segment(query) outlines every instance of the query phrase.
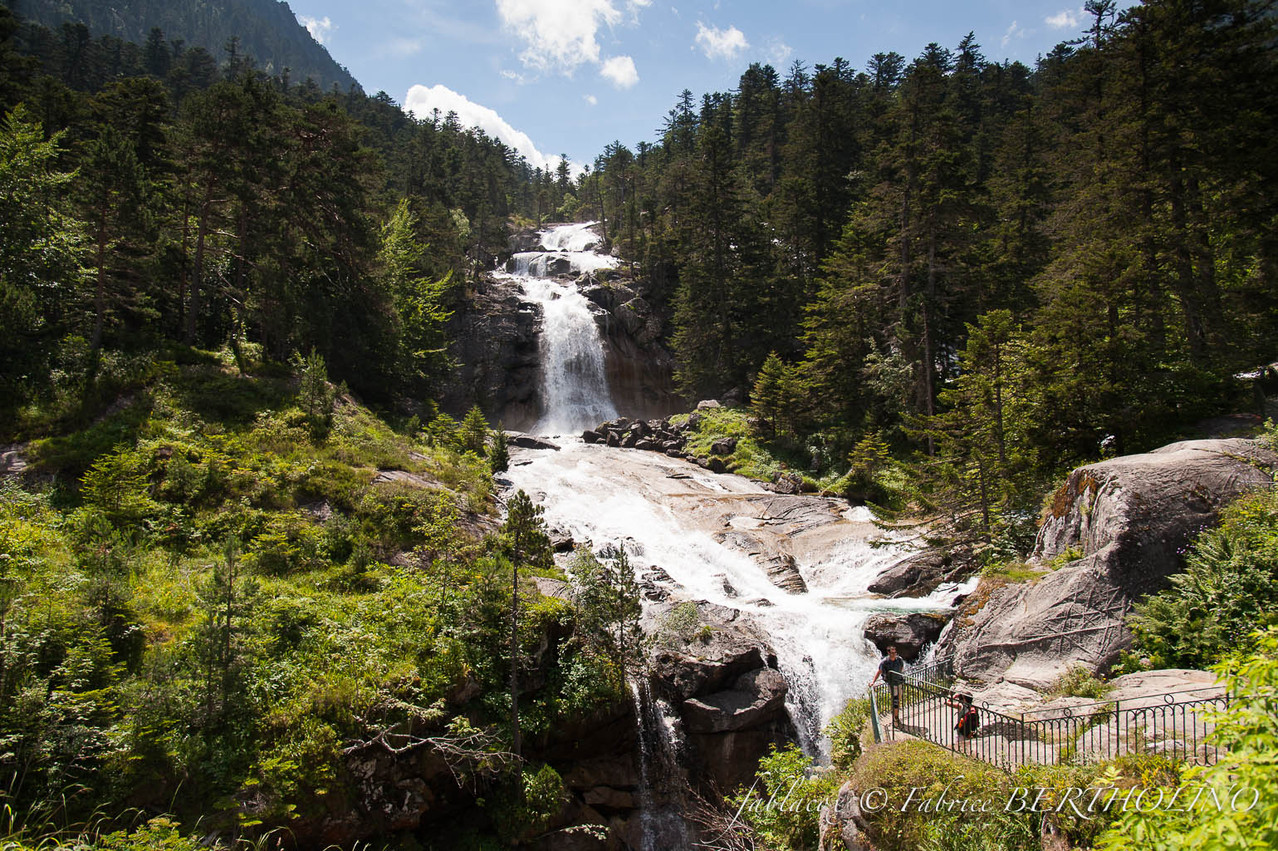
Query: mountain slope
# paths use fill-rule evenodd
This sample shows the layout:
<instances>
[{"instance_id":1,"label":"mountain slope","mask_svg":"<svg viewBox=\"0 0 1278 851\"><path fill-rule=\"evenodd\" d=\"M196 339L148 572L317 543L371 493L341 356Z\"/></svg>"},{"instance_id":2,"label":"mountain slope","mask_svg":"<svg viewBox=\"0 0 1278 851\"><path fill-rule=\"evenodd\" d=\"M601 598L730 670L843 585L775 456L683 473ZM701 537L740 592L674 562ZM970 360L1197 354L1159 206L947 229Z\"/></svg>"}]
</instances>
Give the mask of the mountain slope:
<instances>
[{"instance_id":1,"label":"mountain slope","mask_svg":"<svg viewBox=\"0 0 1278 851\"><path fill-rule=\"evenodd\" d=\"M275 75L288 68L293 81L312 79L324 89L336 84L344 89L358 84L346 69L339 65L297 20L287 3L268 0L57 0L0 0L19 16L55 29L68 22L85 24L94 36L109 35L140 44L146 41L152 28L159 27L169 41L181 40L189 47L203 47L216 57L222 57L224 47L232 37L238 37L240 52L253 58L257 67Z\"/></svg>"}]
</instances>

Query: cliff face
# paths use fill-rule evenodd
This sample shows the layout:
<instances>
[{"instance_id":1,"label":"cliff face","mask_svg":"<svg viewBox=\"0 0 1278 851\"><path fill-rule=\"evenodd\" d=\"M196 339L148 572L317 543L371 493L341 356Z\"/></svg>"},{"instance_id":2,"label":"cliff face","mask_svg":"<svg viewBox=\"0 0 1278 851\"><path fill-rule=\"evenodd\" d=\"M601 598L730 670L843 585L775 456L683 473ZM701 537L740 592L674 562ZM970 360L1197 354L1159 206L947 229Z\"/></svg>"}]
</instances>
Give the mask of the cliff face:
<instances>
[{"instance_id":1,"label":"cliff face","mask_svg":"<svg viewBox=\"0 0 1278 851\"><path fill-rule=\"evenodd\" d=\"M457 344L452 354L460 365L441 393L441 407L453 414L463 413L472 405L478 403L491 420L514 430L527 430L541 416L539 335L542 319L539 306L525 299L519 285L507 278L484 274L467 306L457 314ZM673 388L674 358L661 342L665 322L620 273L609 270L575 277L565 272L561 277L573 280L593 306L594 317L604 338L607 382L617 411L633 418L650 418L668 415L687 407Z\"/></svg>"},{"instance_id":2,"label":"cliff face","mask_svg":"<svg viewBox=\"0 0 1278 851\"><path fill-rule=\"evenodd\" d=\"M978 590L960 611L942 641L942 652L952 650L959 675L988 681L1000 677L1032 688L1048 685L1073 664L1082 664L1094 670L1109 667L1132 642L1124 620L1137 599L1166 587L1168 577L1183 569L1182 552L1200 530L1215 522L1222 507L1249 489L1272 485L1277 456L1253 440L1231 439L1179 442L1145 454L1122 457L1075 469L1054 496L1039 533L1033 560L1043 575L1037 581Z\"/></svg>"},{"instance_id":3,"label":"cliff face","mask_svg":"<svg viewBox=\"0 0 1278 851\"><path fill-rule=\"evenodd\" d=\"M445 410L458 416L477 403L493 422L500 422L507 428L523 430L537 420L538 412L539 378L539 356L538 335L541 318L536 306L524 300L518 286L506 280L485 275L481 277L471 300L455 316L457 343L451 353L459 365L440 392L440 405Z\"/></svg>"}]
</instances>

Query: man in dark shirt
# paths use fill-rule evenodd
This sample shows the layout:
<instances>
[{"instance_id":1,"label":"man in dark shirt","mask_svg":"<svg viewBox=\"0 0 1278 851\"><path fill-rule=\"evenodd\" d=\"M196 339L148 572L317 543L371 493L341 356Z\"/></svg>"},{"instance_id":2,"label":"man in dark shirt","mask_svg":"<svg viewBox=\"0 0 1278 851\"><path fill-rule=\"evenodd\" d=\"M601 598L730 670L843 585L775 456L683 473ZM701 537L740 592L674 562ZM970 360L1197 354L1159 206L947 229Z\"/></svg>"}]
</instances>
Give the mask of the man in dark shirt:
<instances>
[{"instance_id":1,"label":"man in dark shirt","mask_svg":"<svg viewBox=\"0 0 1278 851\"><path fill-rule=\"evenodd\" d=\"M902 675L905 665L905 661L897 655L897 647L891 644L888 648L888 654L881 662L870 684L871 688L881 675L890 688L893 722L898 725L901 723L899 714L900 710Z\"/></svg>"}]
</instances>

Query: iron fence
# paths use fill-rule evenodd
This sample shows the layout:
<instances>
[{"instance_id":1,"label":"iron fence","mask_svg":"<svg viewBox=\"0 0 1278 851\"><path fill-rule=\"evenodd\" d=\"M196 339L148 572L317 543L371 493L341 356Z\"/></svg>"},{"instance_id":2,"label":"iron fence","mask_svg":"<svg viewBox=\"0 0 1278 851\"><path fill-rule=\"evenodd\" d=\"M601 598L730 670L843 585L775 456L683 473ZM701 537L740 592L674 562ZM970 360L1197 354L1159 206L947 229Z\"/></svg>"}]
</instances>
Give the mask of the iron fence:
<instances>
[{"instance_id":1,"label":"iron fence","mask_svg":"<svg viewBox=\"0 0 1278 851\"><path fill-rule=\"evenodd\" d=\"M1217 758L1216 748L1206 741L1212 726L1209 713L1228 707L1228 696L1217 689L1201 689L1127 701L1102 701L1016 714L999 711L982 702L975 701L978 728L969 735L960 735L959 720L968 708L952 685L953 667L947 660L901 674L894 707L891 683L876 683L871 690L872 711L876 714L875 733L892 740L900 732L1010 770L1022 765L1096 762L1134 753L1155 753L1196 764L1213 764Z\"/></svg>"}]
</instances>

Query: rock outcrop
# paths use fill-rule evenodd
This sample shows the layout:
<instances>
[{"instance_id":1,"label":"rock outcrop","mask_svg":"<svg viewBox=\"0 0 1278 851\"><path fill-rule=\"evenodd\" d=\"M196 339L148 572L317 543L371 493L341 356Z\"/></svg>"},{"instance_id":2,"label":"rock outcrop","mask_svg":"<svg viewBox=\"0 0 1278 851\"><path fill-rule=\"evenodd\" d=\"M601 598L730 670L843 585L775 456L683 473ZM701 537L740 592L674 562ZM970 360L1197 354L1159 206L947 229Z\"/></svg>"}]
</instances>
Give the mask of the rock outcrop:
<instances>
[{"instance_id":1,"label":"rock outcrop","mask_svg":"<svg viewBox=\"0 0 1278 851\"><path fill-rule=\"evenodd\" d=\"M476 403L485 411L497 415L510 428L526 428L537 420L540 388L539 330L541 318L536 306L526 302L518 286L500 278L482 276L467 306L455 314L451 331L456 342L453 352L459 365L441 389L440 405L446 410L460 415Z\"/></svg>"},{"instance_id":2,"label":"rock outcrop","mask_svg":"<svg viewBox=\"0 0 1278 851\"><path fill-rule=\"evenodd\" d=\"M726 792L752 780L760 759L772 744L780 745L795 739L795 731L784 706L788 684L776 668L777 660L762 631L738 610L701 602L697 607L702 626L693 637L669 642L653 655L653 692L669 701L682 720L688 746L687 773L694 786Z\"/></svg>"},{"instance_id":3,"label":"rock outcrop","mask_svg":"<svg viewBox=\"0 0 1278 851\"><path fill-rule=\"evenodd\" d=\"M865 637L872 642L881 653L885 653L889 646L896 646L899 655L907 661L915 661L924 647L935 642L950 619L948 614L925 612L913 612L898 614L876 614L867 619L864 628Z\"/></svg>"},{"instance_id":4,"label":"rock outcrop","mask_svg":"<svg viewBox=\"0 0 1278 851\"><path fill-rule=\"evenodd\" d=\"M1214 522L1221 507L1250 489L1272 485L1278 457L1255 440L1225 439L1181 442L1141 455L1122 457L1075 469L1052 499L1040 529L1033 559L1042 576L1034 581L997 587L986 584L970 597L942 639L942 650L953 653L959 676L988 681L999 677L1031 687L1047 686L1074 664L1104 671L1132 642L1124 619L1137 599L1164 588L1169 576L1183 569L1182 552L1200 530Z\"/></svg>"},{"instance_id":5,"label":"rock outcrop","mask_svg":"<svg viewBox=\"0 0 1278 851\"><path fill-rule=\"evenodd\" d=\"M971 575L979 566L976 559L969 549L948 550L930 549L901 560L885 570L867 587L870 592L894 598L905 597L922 597L934 592L942 583L961 581Z\"/></svg>"}]
</instances>

